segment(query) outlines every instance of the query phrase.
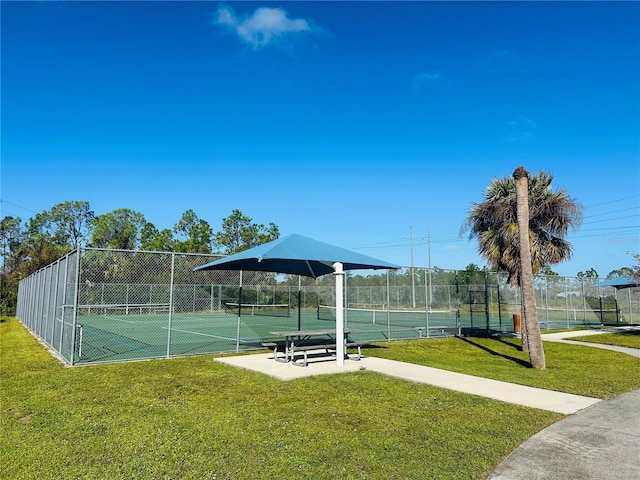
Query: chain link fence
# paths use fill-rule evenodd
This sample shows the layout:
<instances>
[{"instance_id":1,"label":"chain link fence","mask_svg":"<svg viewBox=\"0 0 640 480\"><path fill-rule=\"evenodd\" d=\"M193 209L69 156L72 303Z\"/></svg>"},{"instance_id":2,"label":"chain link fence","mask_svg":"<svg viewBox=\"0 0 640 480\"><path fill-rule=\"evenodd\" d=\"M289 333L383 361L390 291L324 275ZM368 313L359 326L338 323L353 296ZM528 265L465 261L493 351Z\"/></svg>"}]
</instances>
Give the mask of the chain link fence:
<instances>
[{"instance_id":1,"label":"chain link fence","mask_svg":"<svg viewBox=\"0 0 640 480\"><path fill-rule=\"evenodd\" d=\"M262 342L275 338L271 331L322 328L335 321L335 282L333 274L318 279L262 272L216 271L192 271L196 267L221 257L213 255L93 249L85 248L71 253L20 282L17 315L21 322L64 361L71 365L262 349ZM504 276L492 273L420 268L403 268L384 272L354 271L347 274L345 289L345 323L356 340L393 340L514 331L513 315L521 313L520 290L508 285ZM540 326L542 330L595 325L640 323L640 297L638 289L593 288L595 280L550 276L536 277L535 288Z\"/></svg>"}]
</instances>

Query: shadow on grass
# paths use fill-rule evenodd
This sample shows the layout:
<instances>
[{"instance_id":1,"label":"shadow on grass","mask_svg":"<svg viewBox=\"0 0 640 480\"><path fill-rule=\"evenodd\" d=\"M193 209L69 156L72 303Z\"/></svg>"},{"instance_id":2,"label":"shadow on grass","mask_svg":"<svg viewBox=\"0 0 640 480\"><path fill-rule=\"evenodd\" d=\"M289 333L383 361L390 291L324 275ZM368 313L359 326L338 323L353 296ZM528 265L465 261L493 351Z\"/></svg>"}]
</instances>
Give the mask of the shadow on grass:
<instances>
[{"instance_id":1,"label":"shadow on grass","mask_svg":"<svg viewBox=\"0 0 640 480\"><path fill-rule=\"evenodd\" d=\"M518 351L522 351L522 347L521 343L520 345L509 342L500 337L491 337L492 339L498 341L515 349Z\"/></svg>"},{"instance_id":2,"label":"shadow on grass","mask_svg":"<svg viewBox=\"0 0 640 480\"><path fill-rule=\"evenodd\" d=\"M369 344L362 347L363 352L365 350L386 349L388 348L388 347L381 345Z\"/></svg>"},{"instance_id":3,"label":"shadow on grass","mask_svg":"<svg viewBox=\"0 0 640 480\"><path fill-rule=\"evenodd\" d=\"M503 354L489 348L483 345L477 343L473 341L468 338L459 338L463 341L484 351L491 354L491 355L498 356L511 361L519 365L523 366L527 368L532 368L529 362L513 356ZM501 343L505 343L512 347L518 348L517 346L498 338L497 338Z\"/></svg>"},{"instance_id":4,"label":"shadow on grass","mask_svg":"<svg viewBox=\"0 0 640 480\"><path fill-rule=\"evenodd\" d=\"M625 336L640 336L640 330L636 330L634 331L627 331L615 332L616 335Z\"/></svg>"}]
</instances>

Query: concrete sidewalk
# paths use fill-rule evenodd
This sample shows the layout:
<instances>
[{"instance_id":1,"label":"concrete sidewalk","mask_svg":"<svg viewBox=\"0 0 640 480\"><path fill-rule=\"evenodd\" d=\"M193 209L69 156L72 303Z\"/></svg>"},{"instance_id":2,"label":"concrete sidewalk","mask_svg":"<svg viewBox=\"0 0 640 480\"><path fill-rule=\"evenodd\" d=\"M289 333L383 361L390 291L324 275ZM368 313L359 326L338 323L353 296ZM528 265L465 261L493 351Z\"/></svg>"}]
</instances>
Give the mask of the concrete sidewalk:
<instances>
[{"instance_id":1,"label":"concrete sidewalk","mask_svg":"<svg viewBox=\"0 0 640 480\"><path fill-rule=\"evenodd\" d=\"M640 480L640 389L607 401L508 383L427 367L373 357L363 357L361 361L347 360L343 367L337 367L334 359L310 356L309 367L297 367L289 363L274 362L270 353L217 358L216 361L261 372L285 380L315 375L350 372L365 369L414 382L422 383L521 405L567 414L568 416L530 438L510 454L487 479L492 480L555 480L565 478L573 480ZM622 327L612 329L542 334L543 341L556 341L612 350L640 357L640 350L569 340L576 337L622 330L630 327Z\"/></svg>"},{"instance_id":2,"label":"concrete sidewalk","mask_svg":"<svg viewBox=\"0 0 640 480\"><path fill-rule=\"evenodd\" d=\"M640 480L640 389L609 400L600 402L565 418L548 427L524 442L501 463L487 479L491 480L555 480L559 479L584 480Z\"/></svg>"},{"instance_id":3,"label":"concrete sidewalk","mask_svg":"<svg viewBox=\"0 0 640 480\"><path fill-rule=\"evenodd\" d=\"M565 414L571 414L597 403L599 399L536 388L504 382L407 363L373 357L364 356L360 361L346 360L343 367L337 367L334 358L309 356L309 365L305 367L298 367L289 363L282 363L274 361L271 354L257 354L216 358L217 361L238 367L257 371L284 380L290 380L314 375L344 373L364 369L406 380L476 395L529 407L552 411Z\"/></svg>"},{"instance_id":4,"label":"concrete sidewalk","mask_svg":"<svg viewBox=\"0 0 640 480\"><path fill-rule=\"evenodd\" d=\"M571 414L595 404L599 402L599 399L547 390L447 371L434 368L373 357L368 357L366 361L366 368L379 373L407 380L480 396L519 405L567 414Z\"/></svg>"},{"instance_id":5,"label":"concrete sidewalk","mask_svg":"<svg viewBox=\"0 0 640 480\"><path fill-rule=\"evenodd\" d=\"M267 374L283 380L291 380L312 375L345 373L361 369L365 369L402 379L481 396L524 406L552 411L565 414L572 414L598 403L600 399L531 387L407 363L373 357L364 356L360 361L347 360L343 367L337 367L335 360L330 357L310 355L309 365L305 367L298 367L288 363L276 362L270 358L272 354L257 354L216 358L217 361ZM567 339L588 335L638 329L638 327L615 327L610 329L596 330L586 330L546 334L541 335L544 341L564 342L617 351L640 357L640 350L636 349L575 341Z\"/></svg>"},{"instance_id":6,"label":"concrete sidewalk","mask_svg":"<svg viewBox=\"0 0 640 480\"><path fill-rule=\"evenodd\" d=\"M572 340L572 339L584 336L613 333L640 331L640 327L612 327L612 328L593 330L584 330L546 334L541 335L543 341L547 341L577 345L587 346L615 351L623 353L640 358L640 349L602 344L598 344L590 342L581 342L578 340Z\"/></svg>"},{"instance_id":7,"label":"concrete sidewalk","mask_svg":"<svg viewBox=\"0 0 640 480\"><path fill-rule=\"evenodd\" d=\"M599 402L559 421L530 438L510 454L489 476L487 480L554 480L563 478L586 480L640 480L640 389L610 400ZM552 341L617 351L640 358L640 350L630 348L570 340L581 336L624 331L638 331L640 327L616 327L608 329L542 334L543 341Z\"/></svg>"}]
</instances>

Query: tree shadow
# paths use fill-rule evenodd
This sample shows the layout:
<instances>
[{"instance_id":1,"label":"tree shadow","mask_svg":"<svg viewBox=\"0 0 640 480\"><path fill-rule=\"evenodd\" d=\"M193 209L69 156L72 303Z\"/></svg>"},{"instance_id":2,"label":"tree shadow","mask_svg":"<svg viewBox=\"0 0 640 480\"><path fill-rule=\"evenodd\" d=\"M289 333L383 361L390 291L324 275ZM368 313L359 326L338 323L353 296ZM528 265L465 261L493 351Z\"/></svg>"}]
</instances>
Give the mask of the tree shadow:
<instances>
[{"instance_id":1,"label":"tree shadow","mask_svg":"<svg viewBox=\"0 0 640 480\"><path fill-rule=\"evenodd\" d=\"M515 349L518 351L523 351L522 346L521 344L514 344L503 339L504 338L498 337L490 337L494 340L498 341Z\"/></svg>"},{"instance_id":2,"label":"tree shadow","mask_svg":"<svg viewBox=\"0 0 640 480\"><path fill-rule=\"evenodd\" d=\"M530 363L528 361L515 357L508 355L503 354L489 348L483 345L481 345L467 338L460 337L460 339L465 342L478 348L492 355L501 357L508 360L513 362L521 366L528 368L532 368ZM517 347L513 345L503 340L499 340L503 343L505 343L513 347Z\"/></svg>"}]
</instances>

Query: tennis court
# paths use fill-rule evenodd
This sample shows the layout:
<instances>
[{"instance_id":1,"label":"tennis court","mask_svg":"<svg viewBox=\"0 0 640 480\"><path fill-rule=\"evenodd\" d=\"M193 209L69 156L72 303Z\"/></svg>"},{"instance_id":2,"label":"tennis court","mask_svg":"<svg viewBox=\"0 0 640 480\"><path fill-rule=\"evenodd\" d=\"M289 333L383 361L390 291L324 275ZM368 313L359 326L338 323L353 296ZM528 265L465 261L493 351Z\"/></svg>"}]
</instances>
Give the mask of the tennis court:
<instances>
[{"instance_id":1,"label":"tennis court","mask_svg":"<svg viewBox=\"0 0 640 480\"><path fill-rule=\"evenodd\" d=\"M210 312L206 311L168 314L168 305L121 305L81 306L77 319L76 346L78 364L221 352L260 349L263 341L276 338L269 332L298 329L298 311L287 304L267 305L243 304L238 315L238 303L227 302L222 310ZM431 312L428 317L424 311L389 311L370 309L345 309L345 325L356 331L350 335L355 340L386 340L390 338L414 338L450 335L456 327L455 312ZM300 309L300 326L305 329L322 329L335 322L335 307L321 306L314 309Z\"/></svg>"},{"instance_id":2,"label":"tennis court","mask_svg":"<svg viewBox=\"0 0 640 480\"><path fill-rule=\"evenodd\" d=\"M261 349L261 342L272 340L271 331L298 330L298 309L300 305L300 328L322 330L335 323L336 288L333 274L314 279L263 272L213 271L194 271L195 267L219 258L211 255L90 249L81 249L67 255L20 282L18 300L18 317L28 329L70 365ZM455 334L514 332L513 315L521 312L519 290L512 287L499 274L482 272L471 278L465 272L404 268L393 272L350 274L344 280L345 327L358 331L350 334L354 341L375 341L429 338ZM596 287L584 279L538 277L535 284L539 323L542 330L600 325L636 324L640 318L640 289L629 289L619 292L611 287Z\"/></svg>"}]
</instances>

